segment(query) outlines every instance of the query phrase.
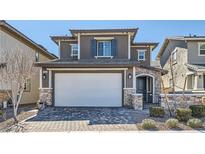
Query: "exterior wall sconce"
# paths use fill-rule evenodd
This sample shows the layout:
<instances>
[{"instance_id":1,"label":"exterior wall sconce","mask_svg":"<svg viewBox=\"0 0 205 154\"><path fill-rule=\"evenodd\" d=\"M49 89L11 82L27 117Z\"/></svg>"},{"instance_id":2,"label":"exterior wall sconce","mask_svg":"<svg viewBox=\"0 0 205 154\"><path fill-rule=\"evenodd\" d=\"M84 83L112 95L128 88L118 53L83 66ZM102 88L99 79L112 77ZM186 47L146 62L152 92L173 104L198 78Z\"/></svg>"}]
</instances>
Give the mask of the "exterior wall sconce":
<instances>
[{"instance_id":1,"label":"exterior wall sconce","mask_svg":"<svg viewBox=\"0 0 205 154\"><path fill-rule=\"evenodd\" d=\"M45 80L47 77L48 72L47 71L43 71L43 79Z\"/></svg>"},{"instance_id":2,"label":"exterior wall sconce","mask_svg":"<svg viewBox=\"0 0 205 154\"><path fill-rule=\"evenodd\" d=\"M130 72L128 75L128 79L132 79L132 74Z\"/></svg>"}]
</instances>

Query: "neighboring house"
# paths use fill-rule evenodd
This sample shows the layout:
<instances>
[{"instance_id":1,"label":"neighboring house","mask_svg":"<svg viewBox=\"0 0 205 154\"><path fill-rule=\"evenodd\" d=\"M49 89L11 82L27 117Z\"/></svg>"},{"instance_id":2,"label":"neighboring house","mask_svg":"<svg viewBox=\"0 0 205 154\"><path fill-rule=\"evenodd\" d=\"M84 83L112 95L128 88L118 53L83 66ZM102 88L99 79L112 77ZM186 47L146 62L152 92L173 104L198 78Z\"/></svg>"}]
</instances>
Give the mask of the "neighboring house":
<instances>
[{"instance_id":1,"label":"neighboring house","mask_svg":"<svg viewBox=\"0 0 205 154\"><path fill-rule=\"evenodd\" d=\"M180 37L172 37L166 38L158 54L157 59L159 59L161 64L162 68L167 70L170 72L162 77L164 82L165 87L166 89L170 89L169 92L171 92L173 87L172 84L173 84L171 72L171 68L173 68L173 73L175 86L175 90L180 93L184 89L186 93L205 93L205 36L184 36Z\"/></svg>"},{"instance_id":2,"label":"neighboring house","mask_svg":"<svg viewBox=\"0 0 205 154\"><path fill-rule=\"evenodd\" d=\"M81 29L74 29L70 30L72 36L51 36L51 38L59 48L59 59L48 62L39 62L35 64L42 68L41 81L40 87L41 91L40 97L42 101L47 101L48 105L59 106L85 106L108 107L118 107L131 105L133 102L138 103L142 102L147 103L158 103L158 99L160 94L160 81L161 69L152 67L150 65L152 51L154 50L158 43L148 43L150 42L141 43L133 41L139 29L135 28L133 29L95 29L91 30ZM142 103L137 105L138 108L142 109ZM139 98L139 102L135 100Z\"/></svg>"},{"instance_id":3,"label":"neighboring house","mask_svg":"<svg viewBox=\"0 0 205 154\"><path fill-rule=\"evenodd\" d=\"M0 21L0 53L5 50L9 51L14 50L22 50L26 52L32 52L33 54L34 60L37 62L45 61L49 61L57 58L56 56L48 52L45 48L38 44L33 41L27 37L19 31L10 25L5 21ZM22 99L21 104L25 104L36 103L39 99L39 69L38 72L30 79L28 79L26 84L25 85L25 91L22 97ZM0 91L5 90L5 85L1 87L0 86Z\"/></svg>"}]
</instances>

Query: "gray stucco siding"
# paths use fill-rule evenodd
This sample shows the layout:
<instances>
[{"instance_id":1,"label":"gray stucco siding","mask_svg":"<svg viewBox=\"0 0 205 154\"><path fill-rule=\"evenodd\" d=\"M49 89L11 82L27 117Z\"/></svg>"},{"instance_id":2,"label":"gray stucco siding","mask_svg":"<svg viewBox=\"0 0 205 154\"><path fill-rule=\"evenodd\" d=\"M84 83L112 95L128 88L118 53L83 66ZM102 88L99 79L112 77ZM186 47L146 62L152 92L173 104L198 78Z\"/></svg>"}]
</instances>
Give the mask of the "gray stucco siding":
<instances>
[{"instance_id":1,"label":"gray stucco siding","mask_svg":"<svg viewBox=\"0 0 205 154\"><path fill-rule=\"evenodd\" d=\"M60 58L63 59L72 59L71 54L71 44L77 44L77 41L61 41L60 44Z\"/></svg>"},{"instance_id":2,"label":"gray stucco siding","mask_svg":"<svg viewBox=\"0 0 205 154\"><path fill-rule=\"evenodd\" d=\"M110 37L110 34L109 36L101 35L103 36L95 35L97 36L91 35L93 36L82 35L80 38L80 58L83 59L92 59L94 58L92 54L91 47L91 40L95 39L93 38L96 37ZM117 45L117 47L116 56L112 58L117 59L127 59L128 57L128 36L126 35L115 35L111 37L115 37L113 38L116 39Z\"/></svg>"},{"instance_id":3,"label":"gray stucco siding","mask_svg":"<svg viewBox=\"0 0 205 154\"><path fill-rule=\"evenodd\" d=\"M205 64L205 56L199 56L198 53L198 49L199 45L198 47L199 42L195 41L189 41L187 42L188 52L188 63L191 64Z\"/></svg>"},{"instance_id":4,"label":"gray stucco siding","mask_svg":"<svg viewBox=\"0 0 205 154\"><path fill-rule=\"evenodd\" d=\"M163 68L165 64L166 64L171 52L174 51L175 48L178 47L183 48L187 48L187 46L185 42L185 41L174 40L170 40L169 43L166 48L160 59L160 63Z\"/></svg>"}]
</instances>

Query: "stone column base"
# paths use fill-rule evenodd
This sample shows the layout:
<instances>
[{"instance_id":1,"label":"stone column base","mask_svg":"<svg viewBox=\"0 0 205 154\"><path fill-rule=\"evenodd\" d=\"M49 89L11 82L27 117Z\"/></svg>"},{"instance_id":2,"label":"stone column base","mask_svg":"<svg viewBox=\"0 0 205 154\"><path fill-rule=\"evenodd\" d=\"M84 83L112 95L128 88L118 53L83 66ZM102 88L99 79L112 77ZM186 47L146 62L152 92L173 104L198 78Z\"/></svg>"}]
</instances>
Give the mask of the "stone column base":
<instances>
[{"instance_id":1,"label":"stone column base","mask_svg":"<svg viewBox=\"0 0 205 154\"><path fill-rule=\"evenodd\" d=\"M123 105L128 107L132 107L132 99L131 95L135 93L136 89L134 88L124 88L124 104Z\"/></svg>"},{"instance_id":2,"label":"stone column base","mask_svg":"<svg viewBox=\"0 0 205 154\"><path fill-rule=\"evenodd\" d=\"M143 95L141 94L133 94L131 95L132 99L132 107L136 110L143 110Z\"/></svg>"},{"instance_id":3,"label":"stone column base","mask_svg":"<svg viewBox=\"0 0 205 154\"><path fill-rule=\"evenodd\" d=\"M52 103L52 95L53 89L51 88L43 88L39 89L40 91L39 102L45 102L47 106L48 104L48 106L52 105L53 101Z\"/></svg>"}]
</instances>

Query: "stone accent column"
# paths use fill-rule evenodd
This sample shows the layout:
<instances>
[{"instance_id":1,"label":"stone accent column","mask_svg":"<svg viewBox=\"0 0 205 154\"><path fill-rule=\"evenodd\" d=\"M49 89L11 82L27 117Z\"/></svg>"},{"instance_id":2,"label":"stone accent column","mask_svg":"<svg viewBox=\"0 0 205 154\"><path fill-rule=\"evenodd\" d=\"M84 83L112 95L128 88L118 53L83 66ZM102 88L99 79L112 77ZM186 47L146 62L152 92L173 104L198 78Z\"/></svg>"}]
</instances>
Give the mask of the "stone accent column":
<instances>
[{"instance_id":1,"label":"stone accent column","mask_svg":"<svg viewBox=\"0 0 205 154\"><path fill-rule=\"evenodd\" d=\"M122 105L129 107L133 106L132 105L132 96L131 95L135 93L136 89L132 88L124 88L124 104Z\"/></svg>"},{"instance_id":2,"label":"stone accent column","mask_svg":"<svg viewBox=\"0 0 205 154\"><path fill-rule=\"evenodd\" d=\"M141 94L133 94L131 95L132 99L132 105L135 110L143 110L143 95Z\"/></svg>"},{"instance_id":3,"label":"stone accent column","mask_svg":"<svg viewBox=\"0 0 205 154\"><path fill-rule=\"evenodd\" d=\"M51 88L40 88L40 91L39 102L45 102L47 106L48 104L48 106L52 105L53 101L52 99L52 95L53 89Z\"/></svg>"}]
</instances>

